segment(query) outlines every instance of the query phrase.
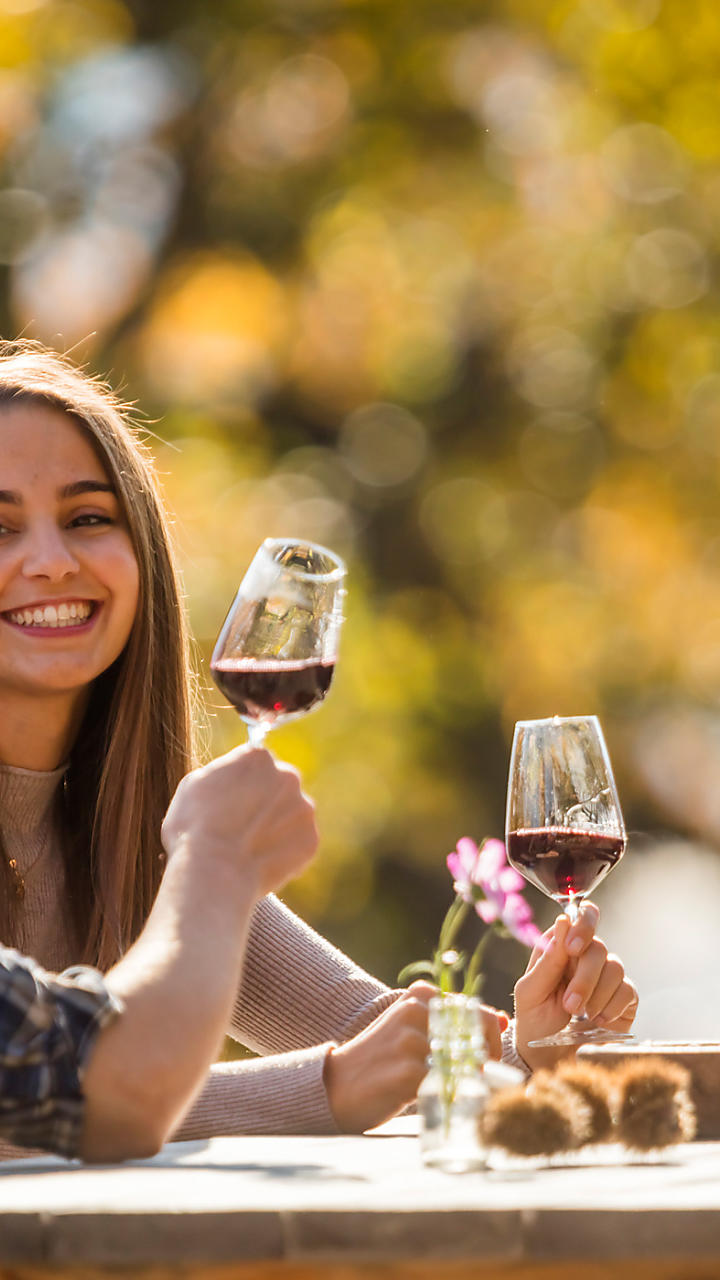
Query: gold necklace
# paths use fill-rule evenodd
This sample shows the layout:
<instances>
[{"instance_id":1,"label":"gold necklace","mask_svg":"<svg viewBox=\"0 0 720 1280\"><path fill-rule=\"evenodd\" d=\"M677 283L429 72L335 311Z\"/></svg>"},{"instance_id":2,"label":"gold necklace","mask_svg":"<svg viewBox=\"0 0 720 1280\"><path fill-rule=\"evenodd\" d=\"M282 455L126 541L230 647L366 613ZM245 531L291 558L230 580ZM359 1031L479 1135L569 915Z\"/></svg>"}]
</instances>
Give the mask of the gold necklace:
<instances>
[{"instance_id":1,"label":"gold necklace","mask_svg":"<svg viewBox=\"0 0 720 1280\"><path fill-rule=\"evenodd\" d=\"M13 891L17 901L23 902L26 896L26 885L25 878L18 868L17 858L7 856L0 842L0 850L10 873ZM62 779L62 788L63 800L67 803L68 784L66 772ZM42 855L42 849L26 870L26 875L31 871Z\"/></svg>"},{"instance_id":2,"label":"gold necklace","mask_svg":"<svg viewBox=\"0 0 720 1280\"><path fill-rule=\"evenodd\" d=\"M14 857L6 860L12 878L13 888L16 897L19 901L23 901L25 897L25 880L18 868L17 861Z\"/></svg>"}]
</instances>

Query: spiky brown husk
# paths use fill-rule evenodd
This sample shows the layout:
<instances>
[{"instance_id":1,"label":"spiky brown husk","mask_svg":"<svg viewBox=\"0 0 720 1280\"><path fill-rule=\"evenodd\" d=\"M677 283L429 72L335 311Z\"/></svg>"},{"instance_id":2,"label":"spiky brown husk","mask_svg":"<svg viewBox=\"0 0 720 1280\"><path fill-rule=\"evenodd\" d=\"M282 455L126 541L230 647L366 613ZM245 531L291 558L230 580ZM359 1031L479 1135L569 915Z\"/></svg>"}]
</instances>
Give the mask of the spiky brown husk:
<instances>
[{"instance_id":1,"label":"spiky brown husk","mask_svg":"<svg viewBox=\"0 0 720 1280\"><path fill-rule=\"evenodd\" d=\"M617 1090L617 1122L619 1139L629 1148L641 1151L646 1151L667 1146L677 1142L691 1141L696 1131L696 1112L690 1096L690 1073L680 1065L661 1058L647 1058L621 1065L614 1074L614 1083Z\"/></svg>"},{"instance_id":2,"label":"spiky brown husk","mask_svg":"<svg viewBox=\"0 0 720 1280\"><path fill-rule=\"evenodd\" d=\"M576 1061L569 1061L559 1065L552 1074L555 1081L560 1084L576 1091L588 1108L589 1122L585 1143L595 1143L612 1140L613 1118L613 1087L611 1074L601 1067Z\"/></svg>"},{"instance_id":3,"label":"spiky brown husk","mask_svg":"<svg viewBox=\"0 0 720 1280\"><path fill-rule=\"evenodd\" d=\"M482 1128L484 1141L491 1146L498 1146L513 1154L524 1156L547 1156L574 1149L581 1144L588 1121L587 1108L577 1095L557 1087L538 1087L534 1081L532 1088L519 1087L500 1091L490 1098L484 1115Z\"/></svg>"}]
</instances>

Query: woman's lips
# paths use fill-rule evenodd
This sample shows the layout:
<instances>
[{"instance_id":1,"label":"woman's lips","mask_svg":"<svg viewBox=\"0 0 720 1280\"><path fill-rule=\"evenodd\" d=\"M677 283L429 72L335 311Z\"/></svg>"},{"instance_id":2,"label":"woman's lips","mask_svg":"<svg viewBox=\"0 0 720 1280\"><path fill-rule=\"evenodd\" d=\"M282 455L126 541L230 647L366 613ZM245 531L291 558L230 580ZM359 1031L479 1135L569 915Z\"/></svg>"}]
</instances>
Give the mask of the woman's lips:
<instances>
[{"instance_id":1,"label":"woman's lips","mask_svg":"<svg viewBox=\"0 0 720 1280\"><path fill-rule=\"evenodd\" d=\"M61 601L57 604L48 603L35 605L4 611L1 617L16 627L29 633L38 632L77 630L84 628L96 612L97 602L86 600Z\"/></svg>"}]
</instances>

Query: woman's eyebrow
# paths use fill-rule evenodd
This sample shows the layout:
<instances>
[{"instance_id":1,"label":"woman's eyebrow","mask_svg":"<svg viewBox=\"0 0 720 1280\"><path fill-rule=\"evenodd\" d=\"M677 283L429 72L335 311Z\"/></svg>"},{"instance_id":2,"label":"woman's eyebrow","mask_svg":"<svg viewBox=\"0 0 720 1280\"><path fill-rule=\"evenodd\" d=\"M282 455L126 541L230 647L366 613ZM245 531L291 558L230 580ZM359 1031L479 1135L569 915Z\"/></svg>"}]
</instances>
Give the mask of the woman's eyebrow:
<instances>
[{"instance_id":1,"label":"woman's eyebrow","mask_svg":"<svg viewBox=\"0 0 720 1280\"><path fill-rule=\"evenodd\" d=\"M86 493L99 492L104 492L115 494L115 488L111 483L98 480L78 480L62 487L59 492L60 498L72 498Z\"/></svg>"},{"instance_id":2,"label":"woman's eyebrow","mask_svg":"<svg viewBox=\"0 0 720 1280\"><path fill-rule=\"evenodd\" d=\"M98 480L87 479L72 482L62 487L59 491L60 498L64 499L76 497L86 493L103 492L115 494L115 487L110 483ZM19 492L0 488L0 504L20 506L23 500Z\"/></svg>"}]
</instances>

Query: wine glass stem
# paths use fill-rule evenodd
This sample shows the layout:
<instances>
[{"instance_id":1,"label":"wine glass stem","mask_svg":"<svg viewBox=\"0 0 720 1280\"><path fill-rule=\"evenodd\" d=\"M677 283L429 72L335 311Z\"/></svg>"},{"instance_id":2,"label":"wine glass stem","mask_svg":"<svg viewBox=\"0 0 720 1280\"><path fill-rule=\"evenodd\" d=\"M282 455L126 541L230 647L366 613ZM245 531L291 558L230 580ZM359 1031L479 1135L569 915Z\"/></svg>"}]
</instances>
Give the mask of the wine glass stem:
<instances>
[{"instance_id":1,"label":"wine glass stem","mask_svg":"<svg viewBox=\"0 0 720 1280\"><path fill-rule=\"evenodd\" d=\"M570 898L565 907L564 910L570 921L571 925L574 925L577 921L579 917L580 907L582 903L582 899L579 895L575 897Z\"/></svg>"},{"instance_id":2,"label":"wine glass stem","mask_svg":"<svg viewBox=\"0 0 720 1280\"><path fill-rule=\"evenodd\" d=\"M576 896L569 900L565 907L565 913L569 918L571 926L574 925L579 917L580 909L582 902L582 897ZM589 1024L589 1019L587 1013L573 1015L570 1020L569 1027L580 1032Z\"/></svg>"},{"instance_id":3,"label":"wine glass stem","mask_svg":"<svg viewBox=\"0 0 720 1280\"><path fill-rule=\"evenodd\" d=\"M252 748L259 748L263 747L266 734L268 731L268 726L261 721L255 721L247 723L248 737L248 745Z\"/></svg>"}]
</instances>

